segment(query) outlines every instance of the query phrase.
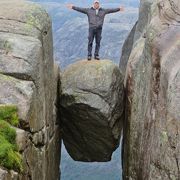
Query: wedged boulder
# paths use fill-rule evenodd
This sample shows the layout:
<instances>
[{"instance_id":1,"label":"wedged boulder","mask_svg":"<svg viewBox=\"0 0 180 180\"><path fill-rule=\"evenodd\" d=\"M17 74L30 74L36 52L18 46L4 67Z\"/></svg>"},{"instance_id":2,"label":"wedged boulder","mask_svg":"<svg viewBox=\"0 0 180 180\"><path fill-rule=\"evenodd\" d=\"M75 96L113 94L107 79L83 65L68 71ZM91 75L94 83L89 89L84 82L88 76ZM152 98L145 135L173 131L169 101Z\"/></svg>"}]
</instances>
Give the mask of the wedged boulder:
<instances>
[{"instance_id":1,"label":"wedged boulder","mask_svg":"<svg viewBox=\"0 0 180 180\"><path fill-rule=\"evenodd\" d=\"M63 141L68 152L73 159L79 161L91 162L95 161L100 162L110 161L113 151L118 147L121 133L123 110L123 79L119 68L109 60L93 61L82 60L71 65L61 74L62 86L61 99L60 99L63 133Z\"/></svg>"}]
</instances>

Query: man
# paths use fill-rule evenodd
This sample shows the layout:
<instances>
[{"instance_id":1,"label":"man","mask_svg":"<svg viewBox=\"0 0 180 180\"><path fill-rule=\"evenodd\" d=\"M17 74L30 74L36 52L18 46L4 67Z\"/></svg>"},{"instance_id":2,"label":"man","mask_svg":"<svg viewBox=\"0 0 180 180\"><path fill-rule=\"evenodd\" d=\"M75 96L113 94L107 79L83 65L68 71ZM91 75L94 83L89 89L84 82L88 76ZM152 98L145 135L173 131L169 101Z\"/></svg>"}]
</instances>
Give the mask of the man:
<instances>
[{"instance_id":1,"label":"man","mask_svg":"<svg viewBox=\"0 0 180 180\"><path fill-rule=\"evenodd\" d=\"M92 50L94 38L95 38L96 42L96 45L94 55L94 59L99 60L100 60L99 56L100 42L102 37L101 37L104 20L106 14L114 13L120 11L124 11L124 9L123 7L117 8L105 9L100 7L100 2L97 0L95 0L93 4L93 7L89 8L83 8L75 6L72 4L67 4L68 9L72 9L85 14L88 16L89 27L88 44L88 55L87 59L90 60L91 60L92 56Z\"/></svg>"}]
</instances>

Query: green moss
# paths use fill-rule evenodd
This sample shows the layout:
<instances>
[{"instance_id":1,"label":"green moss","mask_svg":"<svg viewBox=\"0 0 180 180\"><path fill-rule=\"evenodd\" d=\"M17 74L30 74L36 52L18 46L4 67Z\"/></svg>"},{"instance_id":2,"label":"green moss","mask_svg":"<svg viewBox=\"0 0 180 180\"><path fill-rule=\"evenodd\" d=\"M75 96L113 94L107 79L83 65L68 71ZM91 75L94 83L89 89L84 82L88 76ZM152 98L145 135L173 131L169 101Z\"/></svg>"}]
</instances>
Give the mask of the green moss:
<instances>
[{"instance_id":1,"label":"green moss","mask_svg":"<svg viewBox=\"0 0 180 180\"><path fill-rule=\"evenodd\" d=\"M6 121L10 124L14 126L17 126L19 122L18 117L17 111L17 107L13 105L5 105L7 106L2 105L1 107L0 105L0 120L4 120Z\"/></svg>"},{"instance_id":2,"label":"green moss","mask_svg":"<svg viewBox=\"0 0 180 180\"><path fill-rule=\"evenodd\" d=\"M12 125L16 125L17 127L18 123L17 108L14 106L6 106L2 105L4 106L0 106L0 166L2 166L8 169L12 169L19 172L22 172L23 169L22 164L22 159L20 154L18 151L18 147L16 143L16 132Z\"/></svg>"},{"instance_id":3,"label":"green moss","mask_svg":"<svg viewBox=\"0 0 180 180\"><path fill-rule=\"evenodd\" d=\"M22 166L22 162L21 155L16 150L16 146L10 143L4 136L0 134L0 166L2 166L8 169L13 169L17 171L21 171L23 170Z\"/></svg>"},{"instance_id":4,"label":"green moss","mask_svg":"<svg viewBox=\"0 0 180 180\"><path fill-rule=\"evenodd\" d=\"M9 124L10 123L5 122L7 121L1 120L0 121L0 135L3 135L5 138L6 139L12 144L15 144L16 143L15 138L16 140L16 133L15 129L11 128Z\"/></svg>"}]
</instances>

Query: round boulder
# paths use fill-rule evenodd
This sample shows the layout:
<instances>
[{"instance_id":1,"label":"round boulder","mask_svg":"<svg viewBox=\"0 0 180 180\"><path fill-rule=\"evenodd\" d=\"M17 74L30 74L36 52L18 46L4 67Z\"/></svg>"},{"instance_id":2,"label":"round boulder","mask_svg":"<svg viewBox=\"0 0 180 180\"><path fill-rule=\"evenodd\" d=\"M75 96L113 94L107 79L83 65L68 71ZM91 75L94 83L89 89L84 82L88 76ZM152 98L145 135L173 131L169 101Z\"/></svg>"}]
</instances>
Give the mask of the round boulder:
<instances>
[{"instance_id":1,"label":"round boulder","mask_svg":"<svg viewBox=\"0 0 180 180\"><path fill-rule=\"evenodd\" d=\"M95 60L89 61L85 60L81 60L67 67L61 75L61 97L60 104L63 132L63 140L66 148L71 157L76 161L95 162L93 161L102 162L110 161L113 152L117 148L119 144L122 126L123 116L123 80L122 75L118 66L108 60Z\"/></svg>"}]
</instances>

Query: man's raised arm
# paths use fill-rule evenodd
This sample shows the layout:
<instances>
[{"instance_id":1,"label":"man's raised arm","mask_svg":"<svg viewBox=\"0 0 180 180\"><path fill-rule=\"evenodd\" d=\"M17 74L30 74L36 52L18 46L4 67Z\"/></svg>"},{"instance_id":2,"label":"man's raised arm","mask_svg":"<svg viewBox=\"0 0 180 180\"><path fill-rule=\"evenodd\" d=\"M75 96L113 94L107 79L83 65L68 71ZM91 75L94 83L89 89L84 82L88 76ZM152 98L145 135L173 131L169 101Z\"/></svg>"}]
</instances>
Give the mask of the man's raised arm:
<instances>
[{"instance_id":1,"label":"man's raised arm","mask_svg":"<svg viewBox=\"0 0 180 180\"><path fill-rule=\"evenodd\" d=\"M67 4L66 6L70 9L72 9L82 13L87 14L88 10L88 8L83 8L75 6L72 4Z\"/></svg>"},{"instance_id":2,"label":"man's raised arm","mask_svg":"<svg viewBox=\"0 0 180 180\"><path fill-rule=\"evenodd\" d=\"M119 7L121 8L115 8L105 9L106 14L114 13L120 11L124 11L124 7Z\"/></svg>"}]
</instances>

